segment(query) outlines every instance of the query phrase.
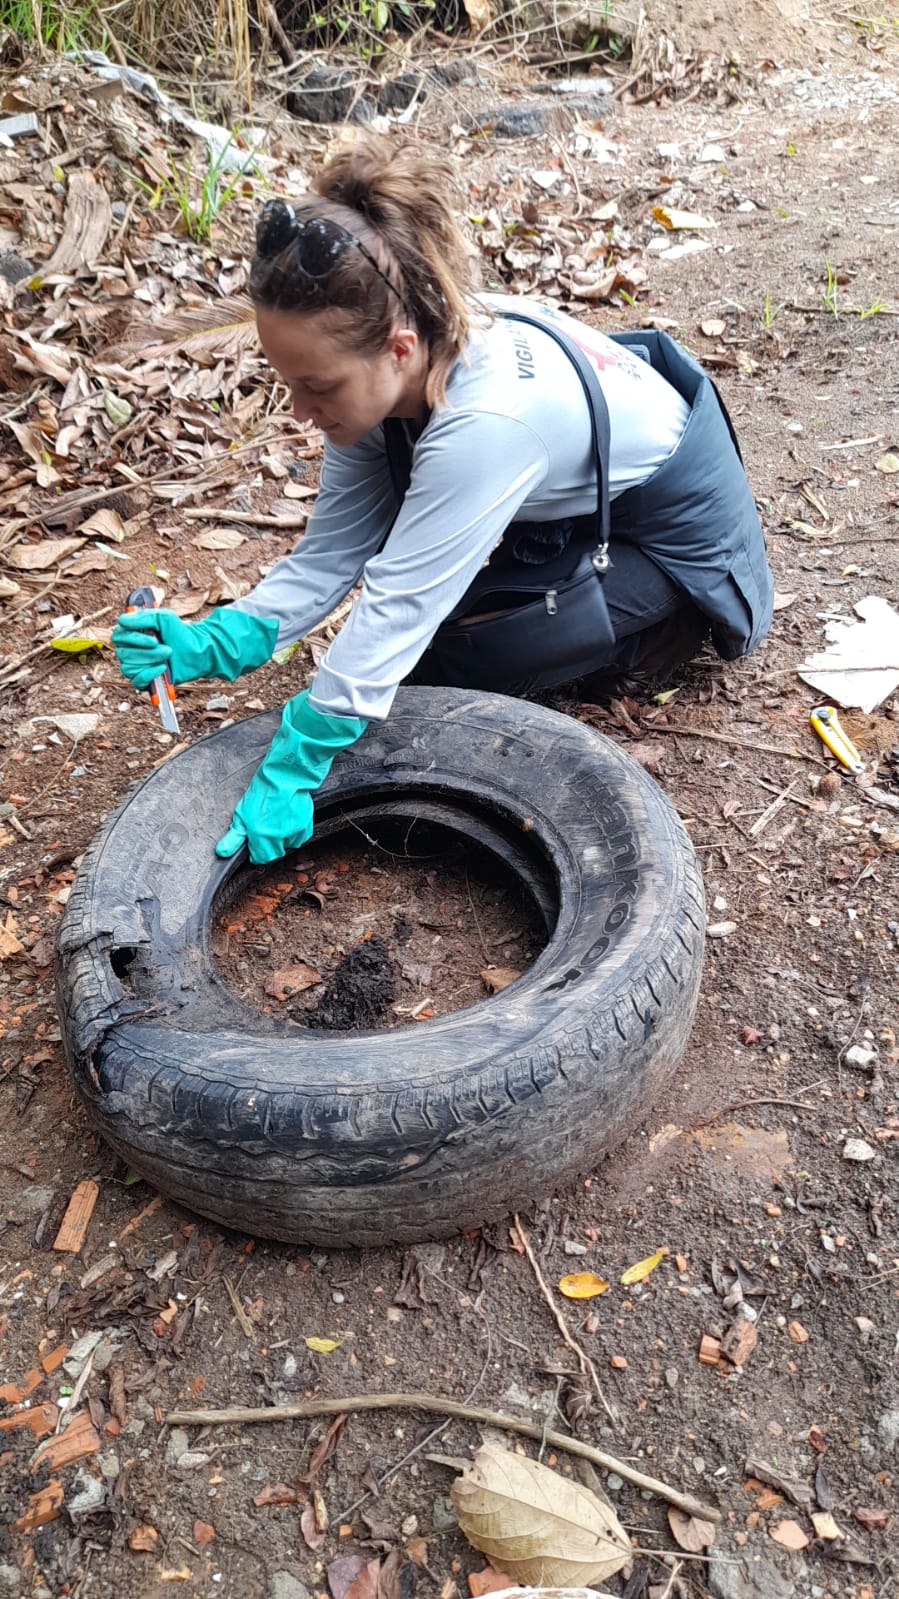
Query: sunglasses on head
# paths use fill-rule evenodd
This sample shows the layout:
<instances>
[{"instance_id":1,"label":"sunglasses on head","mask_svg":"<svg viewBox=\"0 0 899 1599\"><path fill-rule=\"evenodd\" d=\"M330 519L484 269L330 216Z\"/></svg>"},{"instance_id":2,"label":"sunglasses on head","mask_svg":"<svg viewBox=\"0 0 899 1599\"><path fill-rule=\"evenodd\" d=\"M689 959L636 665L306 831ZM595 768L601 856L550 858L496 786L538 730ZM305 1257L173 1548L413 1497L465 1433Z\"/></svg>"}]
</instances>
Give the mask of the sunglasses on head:
<instances>
[{"instance_id":1,"label":"sunglasses on head","mask_svg":"<svg viewBox=\"0 0 899 1599\"><path fill-rule=\"evenodd\" d=\"M347 249L355 247L402 305L403 301L400 292L381 268L365 244L350 230L331 218L319 216L300 220L291 205L280 197L265 202L256 227L256 252L262 259L271 259L292 244L294 248L295 265L299 272L316 286L323 287L330 277L338 261Z\"/></svg>"}]
</instances>

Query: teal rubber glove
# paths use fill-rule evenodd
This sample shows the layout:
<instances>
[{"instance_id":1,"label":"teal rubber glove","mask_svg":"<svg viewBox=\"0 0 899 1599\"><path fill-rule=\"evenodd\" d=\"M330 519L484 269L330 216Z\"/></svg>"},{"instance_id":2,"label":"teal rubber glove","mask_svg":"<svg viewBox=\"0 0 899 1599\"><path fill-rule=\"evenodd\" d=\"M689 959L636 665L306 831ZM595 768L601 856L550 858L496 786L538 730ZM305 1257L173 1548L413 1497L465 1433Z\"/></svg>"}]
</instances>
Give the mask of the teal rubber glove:
<instances>
[{"instance_id":1,"label":"teal rubber glove","mask_svg":"<svg viewBox=\"0 0 899 1599\"><path fill-rule=\"evenodd\" d=\"M157 675L168 669L175 685L199 678L219 677L230 681L269 660L275 648L279 623L273 618L262 619L227 606L213 611L207 619L187 624L171 610L145 608L121 614L112 635L112 641L122 672L140 690L146 689Z\"/></svg>"},{"instance_id":2,"label":"teal rubber glove","mask_svg":"<svg viewBox=\"0 0 899 1599\"><path fill-rule=\"evenodd\" d=\"M246 842L252 863L261 864L271 862L306 843L313 833L313 805L311 793L323 783L338 752L359 739L368 724L365 719L333 716L318 712L308 702L307 690L289 700L283 711L281 724L258 771L234 811L231 826L215 847L217 855L230 858Z\"/></svg>"}]
</instances>

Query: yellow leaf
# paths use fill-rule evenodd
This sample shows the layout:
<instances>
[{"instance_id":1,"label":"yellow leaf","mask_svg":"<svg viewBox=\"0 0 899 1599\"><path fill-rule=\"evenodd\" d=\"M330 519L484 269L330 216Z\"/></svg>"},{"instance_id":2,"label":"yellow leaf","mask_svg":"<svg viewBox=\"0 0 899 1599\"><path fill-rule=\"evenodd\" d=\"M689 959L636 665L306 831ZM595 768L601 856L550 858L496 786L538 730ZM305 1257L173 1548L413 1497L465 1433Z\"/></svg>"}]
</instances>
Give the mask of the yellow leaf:
<instances>
[{"instance_id":1,"label":"yellow leaf","mask_svg":"<svg viewBox=\"0 0 899 1599\"><path fill-rule=\"evenodd\" d=\"M663 1248L651 1255L641 1260L630 1267L622 1274L620 1281L621 1285L629 1286L642 1281L655 1269L668 1252L667 1248Z\"/></svg>"},{"instance_id":2,"label":"yellow leaf","mask_svg":"<svg viewBox=\"0 0 899 1599\"><path fill-rule=\"evenodd\" d=\"M341 1346L340 1341L325 1338L311 1337L306 1337L304 1341L308 1349L315 1353L324 1354L329 1354Z\"/></svg>"},{"instance_id":3,"label":"yellow leaf","mask_svg":"<svg viewBox=\"0 0 899 1599\"><path fill-rule=\"evenodd\" d=\"M667 229L676 230L711 229L717 227L716 222L703 216L698 213L655 205L652 210L652 216Z\"/></svg>"},{"instance_id":4,"label":"yellow leaf","mask_svg":"<svg viewBox=\"0 0 899 1599\"><path fill-rule=\"evenodd\" d=\"M591 1272L563 1276L558 1284L559 1290L565 1297L573 1299L588 1299L605 1293L610 1287L610 1283Z\"/></svg>"},{"instance_id":5,"label":"yellow leaf","mask_svg":"<svg viewBox=\"0 0 899 1599\"><path fill-rule=\"evenodd\" d=\"M102 649L104 640L98 638L76 637L64 637L51 641L51 648L57 650L68 653L80 653L93 648Z\"/></svg>"}]
</instances>

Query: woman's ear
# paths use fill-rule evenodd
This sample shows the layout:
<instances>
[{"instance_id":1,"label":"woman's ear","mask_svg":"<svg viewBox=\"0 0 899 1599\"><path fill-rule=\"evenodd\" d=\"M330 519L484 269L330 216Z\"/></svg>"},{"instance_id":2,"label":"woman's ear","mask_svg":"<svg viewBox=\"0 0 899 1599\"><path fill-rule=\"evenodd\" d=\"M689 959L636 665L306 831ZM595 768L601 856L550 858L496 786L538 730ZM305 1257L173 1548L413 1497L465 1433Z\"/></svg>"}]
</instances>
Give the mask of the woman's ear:
<instances>
[{"instance_id":1,"label":"woman's ear","mask_svg":"<svg viewBox=\"0 0 899 1599\"><path fill-rule=\"evenodd\" d=\"M405 327L399 327L393 331L388 341L388 348L399 368L405 368L415 356L420 348L420 338L416 330Z\"/></svg>"}]
</instances>

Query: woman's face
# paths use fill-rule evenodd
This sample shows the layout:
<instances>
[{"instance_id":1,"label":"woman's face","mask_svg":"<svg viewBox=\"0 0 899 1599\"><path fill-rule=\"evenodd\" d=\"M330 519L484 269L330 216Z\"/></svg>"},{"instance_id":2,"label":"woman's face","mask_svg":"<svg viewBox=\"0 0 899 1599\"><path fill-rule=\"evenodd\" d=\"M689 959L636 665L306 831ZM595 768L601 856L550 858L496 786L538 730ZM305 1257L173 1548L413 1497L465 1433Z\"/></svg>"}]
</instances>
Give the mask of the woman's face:
<instances>
[{"instance_id":1,"label":"woman's face","mask_svg":"<svg viewBox=\"0 0 899 1599\"><path fill-rule=\"evenodd\" d=\"M312 421L332 444L345 447L355 444L389 415L417 416L424 402L424 375L420 374L423 351L418 335L411 329L396 328L383 348L373 355L346 349L334 332L334 314L328 310L302 314L257 306L256 321L263 353L290 389L294 419L301 423Z\"/></svg>"}]
</instances>

